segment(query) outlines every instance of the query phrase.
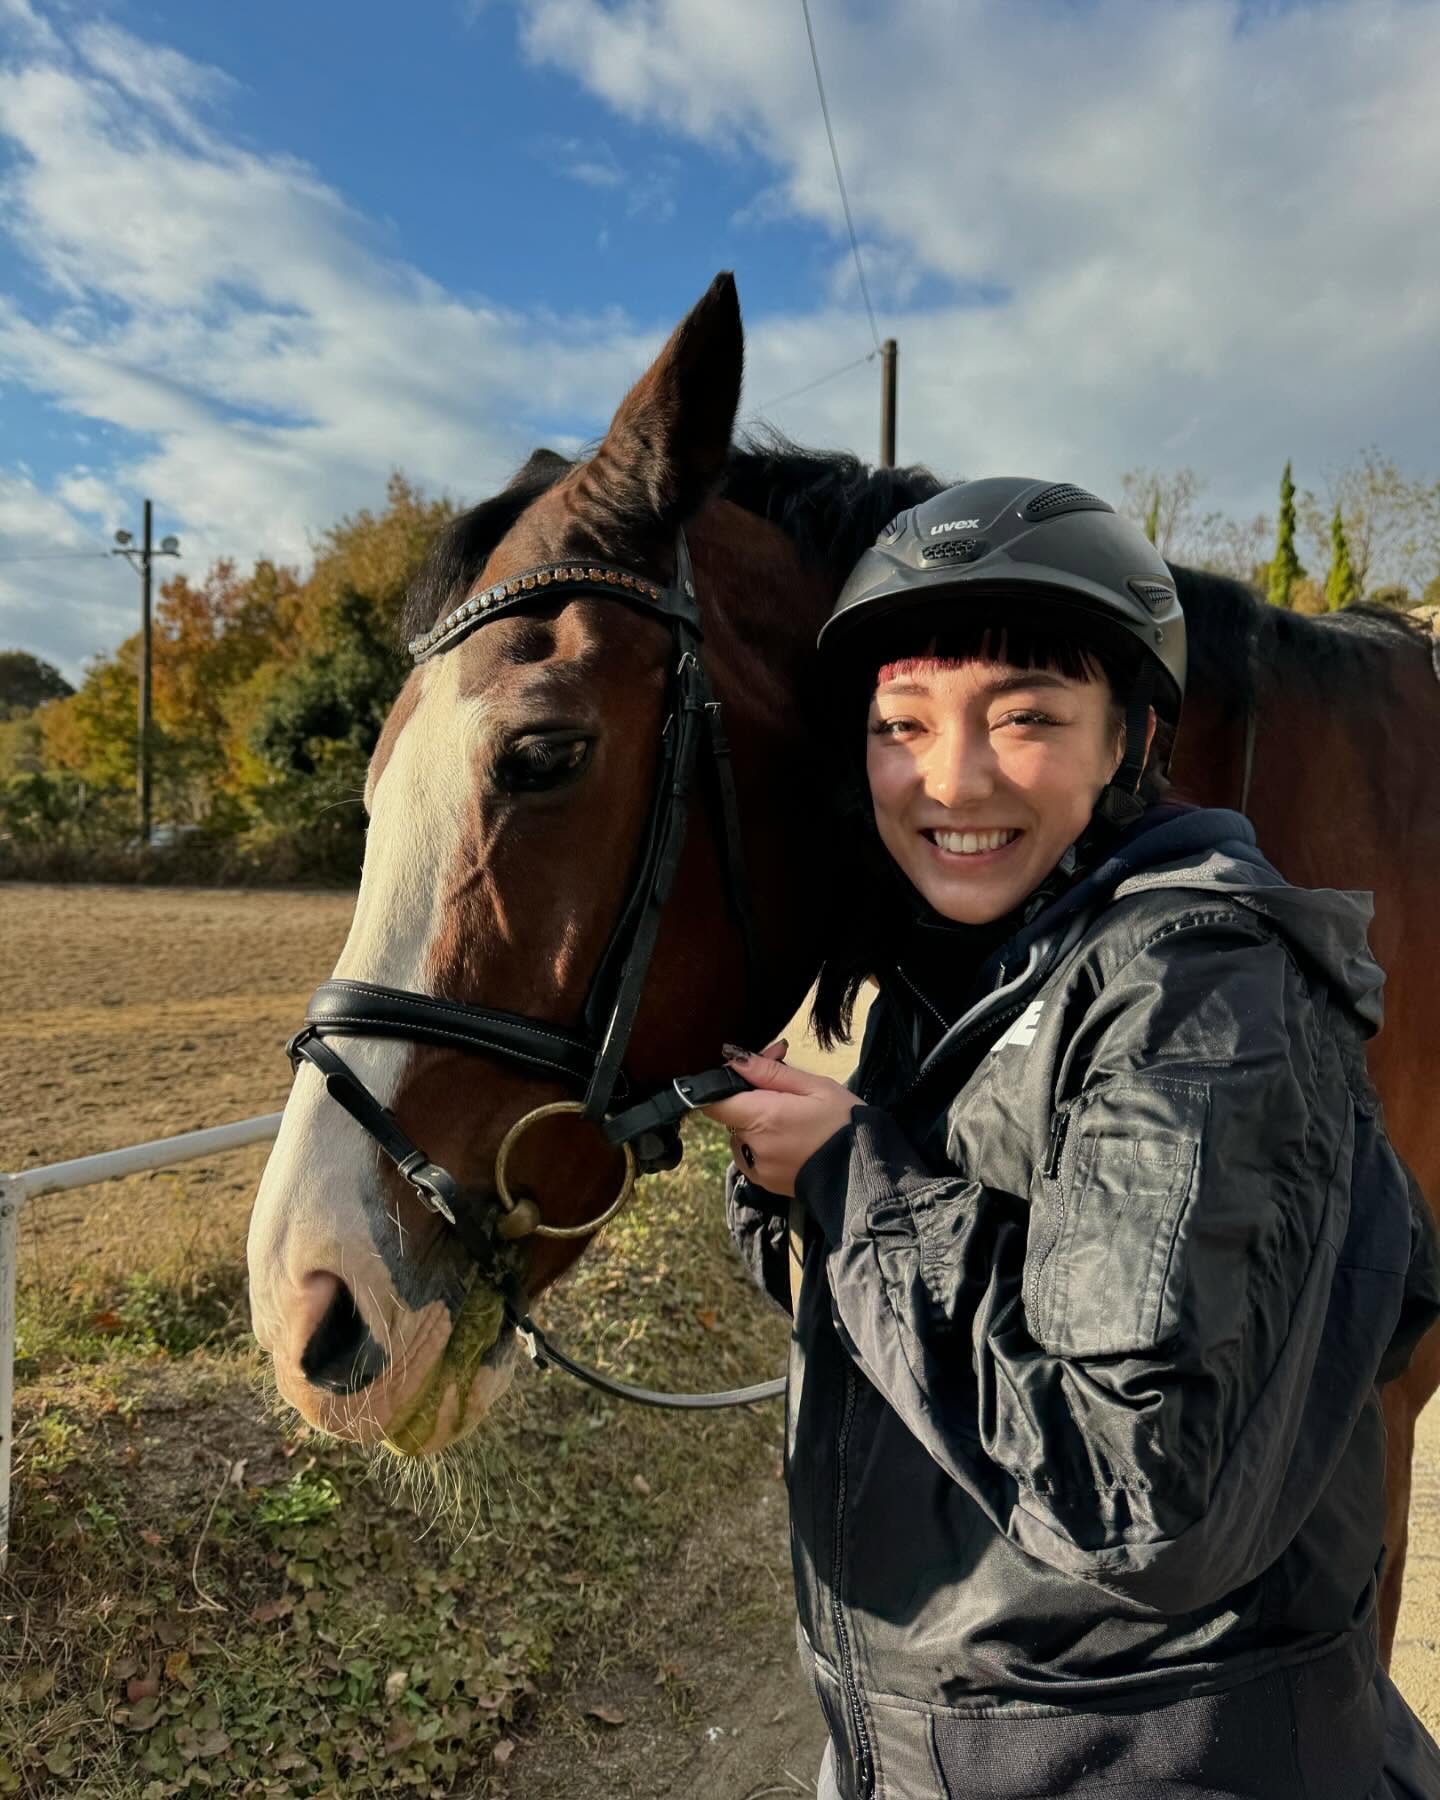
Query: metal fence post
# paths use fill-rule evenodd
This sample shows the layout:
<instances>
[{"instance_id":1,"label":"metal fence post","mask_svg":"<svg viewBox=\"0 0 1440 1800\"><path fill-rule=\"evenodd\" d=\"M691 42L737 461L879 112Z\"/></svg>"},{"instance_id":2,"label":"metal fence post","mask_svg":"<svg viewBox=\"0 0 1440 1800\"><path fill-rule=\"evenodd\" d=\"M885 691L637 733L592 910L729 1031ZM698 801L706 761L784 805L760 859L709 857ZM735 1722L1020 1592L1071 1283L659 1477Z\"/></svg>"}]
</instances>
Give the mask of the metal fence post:
<instances>
[{"instance_id":1,"label":"metal fence post","mask_svg":"<svg viewBox=\"0 0 1440 1800\"><path fill-rule=\"evenodd\" d=\"M24 1194L23 1181L14 1177L0 1177L0 1571L4 1570L8 1554L13 1436L13 1403L16 1312L15 1306L18 1252L18 1213Z\"/></svg>"}]
</instances>

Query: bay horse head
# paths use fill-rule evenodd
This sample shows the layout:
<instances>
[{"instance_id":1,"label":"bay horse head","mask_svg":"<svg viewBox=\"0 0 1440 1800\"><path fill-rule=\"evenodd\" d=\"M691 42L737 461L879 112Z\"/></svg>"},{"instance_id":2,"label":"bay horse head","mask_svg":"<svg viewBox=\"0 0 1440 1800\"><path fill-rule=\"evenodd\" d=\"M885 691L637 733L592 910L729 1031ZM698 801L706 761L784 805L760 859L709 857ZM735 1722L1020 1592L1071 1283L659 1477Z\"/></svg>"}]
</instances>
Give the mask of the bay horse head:
<instances>
[{"instance_id":1,"label":"bay horse head","mask_svg":"<svg viewBox=\"0 0 1440 1800\"><path fill-rule=\"evenodd\" d=\"M577 1101L573 1048L597 1028L587 1011L630 909L661 801L665 747L675 741L677 625L648 596L682 597L691 556L706 679L723 705L755 918L768 924L749 957L729 889L726 820L713 783L701 780L624 1055L624 1077L638 1098L719 1061L722 1041L761 1042L797 1005L815 969L802 909L780 902L816 880L825 855L818 810L805 802L813 743L800 701L809 651L833 588L778 527L720 497L741 383L743 336L733 279L718 278L621 405L598 451L578 463L539 451L502 492L447 527L411 591L407 622L418 659L385 724L368 772L368 840L353 926L323 997L350 1017L351 1035L304 1046L293 1088L256 1200L248 1239L252 1316L285 1398L322 1429L419 1454L468 1432L509 1384L515 1353L505 1287L533 1300L584 1250L588 1236L534 1235L533 1223L583 1232L606 1211L627 1171L593 1120L565 1111L533 1123L496 1173L507 1135L538 1108ZM528 1055L488 1054L446 1027L477 1010L529 1024ZM430 998L432 1032L383 1035L385 994ZM476 1217L502 1222L493 1258L473 1255ZM397 1171L407 1146L453 1187ZM776 803L779 770L795 804ZM401 1149L380 1154L387 1130Z\"/></svg>"}]
</instances>

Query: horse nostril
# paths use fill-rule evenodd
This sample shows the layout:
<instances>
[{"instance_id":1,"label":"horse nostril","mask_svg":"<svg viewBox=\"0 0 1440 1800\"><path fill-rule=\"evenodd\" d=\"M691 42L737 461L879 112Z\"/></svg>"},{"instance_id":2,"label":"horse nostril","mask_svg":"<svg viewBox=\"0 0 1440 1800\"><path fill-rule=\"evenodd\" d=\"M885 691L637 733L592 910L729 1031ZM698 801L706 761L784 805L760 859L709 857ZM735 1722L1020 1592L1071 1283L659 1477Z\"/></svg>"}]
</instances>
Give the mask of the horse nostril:
<instances>
[{"instance_id":1,"label":"horse nostril","mask_svg":"<svg viewBox=\"0 0 1440 1800\"><path fill-rule=\"evenodd\" d=\"M361 1391L383 1372L389 1360L384 1348L376 1342L357 1307L350 1289L342 1282L337 1282L331 1303L313 1331L299 1361L302 1373L312 1386L331 1393L350 1394Z\"/></svg>"}]
</instances>

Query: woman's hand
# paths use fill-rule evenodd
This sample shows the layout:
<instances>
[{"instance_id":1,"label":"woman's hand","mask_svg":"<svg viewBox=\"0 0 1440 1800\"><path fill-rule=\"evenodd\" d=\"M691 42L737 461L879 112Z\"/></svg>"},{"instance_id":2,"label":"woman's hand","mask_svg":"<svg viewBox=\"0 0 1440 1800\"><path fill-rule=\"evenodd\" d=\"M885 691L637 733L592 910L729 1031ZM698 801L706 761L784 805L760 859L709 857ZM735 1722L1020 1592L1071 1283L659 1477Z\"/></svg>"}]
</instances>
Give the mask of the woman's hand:
<instances>
[{"instance_id":1,"label":"woman's hand","mask_svg":"<svg viewBox=\"0 0 1440 1800\"><path fill-rule=\"evenodd\" d=\"M787 1047L782 1039L759 1055L727 1048L727 1063L743 1075L755 1090L702 1109L707 1116L724 1126L730 1134L736 1162L757 1185L776 1195L793 1196L796 1174L812 1154L848 1123L852 1112L861 1103L851 1091L832 1079L789 1068L782 1059Z\"/></svg>"}]
</instances>

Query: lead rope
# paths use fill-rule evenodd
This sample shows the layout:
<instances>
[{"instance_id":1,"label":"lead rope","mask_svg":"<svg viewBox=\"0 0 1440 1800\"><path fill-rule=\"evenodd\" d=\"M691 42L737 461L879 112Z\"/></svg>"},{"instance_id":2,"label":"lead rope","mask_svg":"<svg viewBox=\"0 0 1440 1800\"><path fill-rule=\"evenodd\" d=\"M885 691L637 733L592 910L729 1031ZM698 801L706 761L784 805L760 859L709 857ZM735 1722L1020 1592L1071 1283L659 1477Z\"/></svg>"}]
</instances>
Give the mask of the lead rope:
<instances>
[{"instance_id":1,"label":"lead rope","mask_svg":"<svg viewBox=\"0 0 1440 1800\"><path fill-rule=\"evenodd\" d=\"M624 1382L578 1363L552 1345L529 1316L520 1316L507 1303L507 1316L537 1368L556 1367L602 1393L638 1404L661 1409L684 1410L713 1410L749 1404L781 1396L785 1393L788 1378L784 1376L742 1388L695 1394L670 1394Z\"/></svg>"}]
</instances>

